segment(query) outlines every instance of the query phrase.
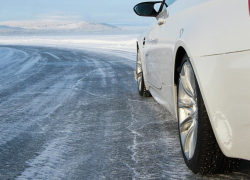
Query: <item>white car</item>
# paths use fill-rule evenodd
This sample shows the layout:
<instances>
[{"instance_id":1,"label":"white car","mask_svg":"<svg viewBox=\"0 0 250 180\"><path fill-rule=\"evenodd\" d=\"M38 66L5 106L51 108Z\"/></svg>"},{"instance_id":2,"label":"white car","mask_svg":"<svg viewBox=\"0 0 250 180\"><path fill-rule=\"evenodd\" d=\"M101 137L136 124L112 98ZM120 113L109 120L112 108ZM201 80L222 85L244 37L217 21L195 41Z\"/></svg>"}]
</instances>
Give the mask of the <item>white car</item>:
<instances>
[{"instance_id":1,"label":"white car","mask_svg":"<svg viewBox=\"0 0 250 180\"><path fill-rule=\"evenodd\" d=\"M137 47L137 65L135 76L138 86L139 94L143 96L152 96L178 119L180 142L184 158L187 165L194 173L209 174L231 172L237 169L240 159L250 160L250 18L249 14L250 0L166 0L155 2L146 2L138 4L134 7L135 13L140 16L153 17L155 21L147 32L138 38Z\"/></svg>"}]
</instances>

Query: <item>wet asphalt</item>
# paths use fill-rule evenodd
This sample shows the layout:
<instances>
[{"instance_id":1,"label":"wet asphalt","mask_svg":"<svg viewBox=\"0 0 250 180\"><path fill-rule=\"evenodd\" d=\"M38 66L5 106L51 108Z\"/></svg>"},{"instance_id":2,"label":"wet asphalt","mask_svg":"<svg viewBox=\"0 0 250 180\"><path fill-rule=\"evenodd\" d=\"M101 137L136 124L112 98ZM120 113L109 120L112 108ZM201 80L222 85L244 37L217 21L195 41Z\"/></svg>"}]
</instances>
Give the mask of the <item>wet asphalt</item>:
<instances>
[{"instance_id":1,"label":"wet asphalt","mask_svg":"<svg viewBox=\"0 0 250 180\"><path fill-rule=\"evenodd\" d=\"M122 56L95 51L62 49L43 47L13 46L0 46L0 179L82 179L86 180L105 179L211 179L250 179L250 162L243 161L238 172L224 175L202 176L193 174L186 166L181 155L177 126L177 121L161 106L152 98L144 98L139 96L133 74L135 60L125 56L131 57L131 53L121 51L115 54L122 54Z\"/></svg>"}]
</instances>

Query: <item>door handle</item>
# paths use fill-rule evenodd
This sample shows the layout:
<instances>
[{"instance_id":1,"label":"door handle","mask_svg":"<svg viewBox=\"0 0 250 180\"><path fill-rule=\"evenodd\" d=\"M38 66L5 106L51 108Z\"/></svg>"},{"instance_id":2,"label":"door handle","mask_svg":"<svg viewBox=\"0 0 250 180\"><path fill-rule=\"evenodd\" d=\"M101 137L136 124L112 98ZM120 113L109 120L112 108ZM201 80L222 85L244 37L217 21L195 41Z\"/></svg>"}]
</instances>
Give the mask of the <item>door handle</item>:
<instances>
[{"instance_id":1,"label":"door handle","mask_svg":"<svg viewBox=\"0 0 250 180\"><path fill-rule=\"evenodd\" d=\"M165 24L166 20L161 18L158 20L158 25L160 26L164 24Z\"/></svg>"}]
</instances>

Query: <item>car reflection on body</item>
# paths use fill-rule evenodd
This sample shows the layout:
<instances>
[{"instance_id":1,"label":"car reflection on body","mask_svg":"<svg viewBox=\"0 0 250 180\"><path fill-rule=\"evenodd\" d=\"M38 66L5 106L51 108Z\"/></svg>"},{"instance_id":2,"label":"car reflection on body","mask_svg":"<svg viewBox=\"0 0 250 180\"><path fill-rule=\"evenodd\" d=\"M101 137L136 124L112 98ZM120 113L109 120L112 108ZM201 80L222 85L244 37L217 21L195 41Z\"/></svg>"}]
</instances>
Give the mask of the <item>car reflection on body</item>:
<instances>
[{"instance_id":1,"label":"car reflection on body","mask_svg":"<svg viewBox=\"0 0 250 180\"><path fill-rule=\"evenodd\" d=\"M232 172L238 168L241 159L250 160L250 91L250 29L249 4L250 0L166 0L154 2L146 2L138 4L134 7L135 13L140 16L154 17L155 22L149 30L138 38L137 45L137 59L135 77L137 81L140 96L152 96L178 119L180 142L184 159L188 167L195 173L208 174Z\"/></svg>"}]
</instances>

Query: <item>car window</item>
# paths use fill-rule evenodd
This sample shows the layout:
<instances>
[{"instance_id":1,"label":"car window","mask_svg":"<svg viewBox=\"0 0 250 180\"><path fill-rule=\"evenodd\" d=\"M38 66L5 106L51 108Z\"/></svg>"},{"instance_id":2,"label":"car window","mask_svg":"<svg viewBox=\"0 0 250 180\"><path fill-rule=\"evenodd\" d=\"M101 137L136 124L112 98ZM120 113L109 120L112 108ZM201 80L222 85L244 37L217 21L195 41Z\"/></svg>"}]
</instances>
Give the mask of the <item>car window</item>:
<instances>
[{"instance_id":1,"label":"car window","mask_svg":"<svg viewBox=\"0 0 250 180\"><path fill-rule=\"evenodd\" d=\"M166 0L166 2L165 3L169 6L175 2L176 1L178 0ZM168 7L164 6L163 9L164 10Z\"/></svg>"},{"instance_id":2,"label":"car window","mask_svg":"<svg viewBox=\"0 0 250 180\"><path fill-rule=\"evenodd\" d=\"M175 2L176 1L178 0L167 0L164 2L168 5L163 7L162 11L166 9L167 7L167 6L169 6ZM156 3L158 4L155 4L154 8L156 9L160 9L156 7L160 7L161 3Z\"/></svg>"},{"instance_id":3,"label":"car window","mask_svg":"<svg viewBox=\"0 0 250 180\"><path fill-rule=\"evenodd\" d=\"M166 0L166 4L169 6L175 2L176 1L178 0Z\"/></svg>"}]
</instances>

